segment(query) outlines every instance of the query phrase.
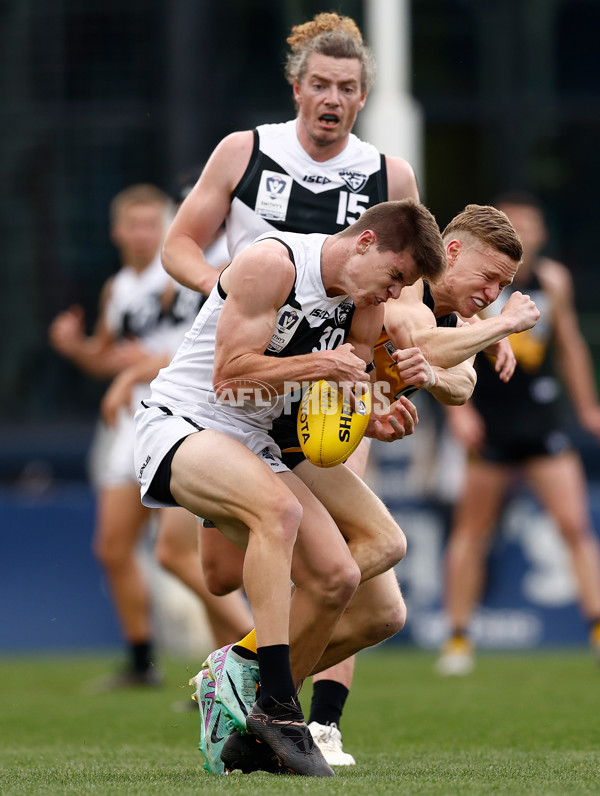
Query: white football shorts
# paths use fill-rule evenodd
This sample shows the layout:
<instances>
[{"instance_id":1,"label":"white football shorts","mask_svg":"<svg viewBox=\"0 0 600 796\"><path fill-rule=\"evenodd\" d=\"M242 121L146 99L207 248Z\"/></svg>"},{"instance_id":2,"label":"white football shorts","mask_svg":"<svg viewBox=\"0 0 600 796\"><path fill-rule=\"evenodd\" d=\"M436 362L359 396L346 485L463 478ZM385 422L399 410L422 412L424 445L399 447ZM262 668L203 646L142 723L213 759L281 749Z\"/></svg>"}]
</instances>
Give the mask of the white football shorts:
<instances>
[{"instance_id":1,"label":"white football shorts","mask_svg":"<svg viewBox=\"0 0 600 796\"><path fill-rule=\"evenodd\" d=\"M180 440L205 428L210 428L225 434L241 442L270 466L275 473L290 471L288 467L281 461L281 451L266 431L246 426L227 425L213 418L202 421L197 417L192 420L168 413L164 408L146 403L146 406L141 406L135 414L135 464L136 476L141 488L142 504L151 507L163 507L167 505L156 500L147 494L148 489L161 462L173 446Z\"/></svg>"}]
</instances>

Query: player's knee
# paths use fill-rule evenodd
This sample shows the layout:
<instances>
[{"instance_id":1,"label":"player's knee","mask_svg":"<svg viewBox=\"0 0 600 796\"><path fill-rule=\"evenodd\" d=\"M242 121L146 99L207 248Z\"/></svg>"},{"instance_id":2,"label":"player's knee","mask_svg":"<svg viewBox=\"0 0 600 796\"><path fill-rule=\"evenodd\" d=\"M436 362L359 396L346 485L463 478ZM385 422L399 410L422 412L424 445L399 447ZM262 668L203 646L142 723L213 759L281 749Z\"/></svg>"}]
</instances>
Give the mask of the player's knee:
<instances>
[{"instance_id":1,"label":"player's knee","mask_svg":"<svg viewBox=\"0 0 600 796\"><path fill-rule=\"evenodd\" d=\"M160 566L170 572L173 572L174 561L174 557L172 549L168 542L168 541L163 540L159 534L154 551L155 557Z\"/></svg>"},{"instance_id":2,"label":"player's knee","mask_svg":"<svg viewBox=\"0 0 600 796\"><path fill-rule=\"evenodd\" d=\"M94 539L92 548L94 555L100 564L105 568L109 569L118 567L127 559L127 552L122 545L113 543L113 540L101 536Z\"/></svg>"},{"instance_id":3,"label":"player's knee","mask_svg":"<svg viewBox=\"0 0 600 796\"><path fill-rule=\"evenodd\" d=\"M352 558L348 557L340 571L337 578L338 584L339 600L340 604L347 605L355 593L361 581L361 572L360 568Z\"/></svg>"},{"instance_id":4,"label":"player's knee","mask_svg":"<svg viewBox=\"0 0 600 796\"><path fill-rule=\"evenodd\" d=\"M292 570L292 577L297 587L310 594L313 602L325 610L345 608L355 593L360 583L361 577L360 568L348 552L348 555L336 556L321 562L318 568L312 566L307 569L301 568L300 573L294 566Z\"/></svg>"},{"instance_id":5,"label":"player's knee","mask_svg":"<svg viewBox=\"0 0 600 796\"><path fill-rule=\"evenodd\" d=\"M270 496L267 506L259 513L260 519L256 526L250 530L265 537L271 537L274 543L291 549L294 545L303 514L302 506L292 492L286 489Z\"/></svg>"},{"instance_id":6,"label":"player's knee","mask_svg":"<svg viewBox=\"0 0 600 796\"><path fill-rule=\"evenodd\" d=\"M388 607L387 615L383 617L383 621L380 626L380 634L383 640L390 638L395 635L403 629L406 623L407 613L406 605L400 593L394 605Z\"/></svg>"},{"instance_id":7,"label":"player's knee","mask_svg":"<svg viewBox=\"0 0 600 796\"><path fill-rule=\"evenodd\" d=\"M351 599L360 583L361 575L360 569L352 558L349 556L342 561L332 562L335 564L325 573L320 573L316 580L317 597L319 604L326 608L334 608L345 607Z\"/></svg>"},{"instance_id":8,"label":"player's knee","mask_svg":"<svg viewBox=\"0 0 600 796\"><path fill-rule=\"evenodd\" d=\"M584 521L574 520L566 520L559 523L560 532L565 542L569 548L575 548L581 545L587 545L595 542L595 534Z\"/></svg>"},{"instance_id":9,"label":"player's knee","mask_svg":"<svg viewBox=\"0 0 600 796\"><path fill-rule=\"evenodd\" d=\"M400 562L405 556L407 551L407 540L405 535L403 531L398 527L398 533L396 543L396 547L394 556L396 560L395 564Z\"/></svg>"},{"instance_id":10,"label":"player's knee","mask_svg":"<svg viewBox=\"0 0 600 796\"><path fill-rule=\"evenodd\" d=\"M242 586L243 579L241 568L227 566L227 562L204 562L203 567L203 571L206 585L210 593L216 596L223 596L232 593Z\"/></svg>"},{"instance_id":11,"label":"player's knee","mask_svg":"<svg viewBox=\"0 0 600 796\"><path fill-rule=\"evenodd\" d=\"M366 646L372 646L380 643L392 637L402 630L405 624L407 614L406 605L399 591L394 597L374 605L373 609L365 619L363 634Z\"/></svg>"},{"instance_id":12,"label":"player's knee","mask_svg":"<svg viewBox=\"0 0 600 796\"><path fill-rule=\"evenodd\" d=\"M398 525L394 522L392 527L388 529L381 544L382 572L392 568L402 560L406 554L407 546L406 536Z\"/></svg>"},{"instance_id":13,"label":"player's knee","mask_svg":"<svg viewBox=\"0 0 600 796\"><path fill-rule=\"evenodd\" d=\"M280 517L280 521L286 533L295 540L303 515L303 509L301 504L295 496L291 493L286 498L284 502L278 504L277 510Z\"/></svg>"}]
</instances>

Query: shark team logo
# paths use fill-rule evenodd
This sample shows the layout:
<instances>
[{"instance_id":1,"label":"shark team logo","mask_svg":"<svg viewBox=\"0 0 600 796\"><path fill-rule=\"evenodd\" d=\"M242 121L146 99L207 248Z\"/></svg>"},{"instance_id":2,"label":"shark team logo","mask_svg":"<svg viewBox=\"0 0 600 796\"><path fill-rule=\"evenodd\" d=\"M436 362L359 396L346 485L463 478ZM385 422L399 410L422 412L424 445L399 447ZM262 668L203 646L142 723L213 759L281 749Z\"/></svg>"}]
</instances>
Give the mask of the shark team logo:
<instances>
[{"instance_id":1,"label":"shark team logo","mask_svg":"<svg viewBox=\"0 0 600 796\"><path fill-rule=\"evenodd\" d=\"M335 318L338 325L343 326L349 314L352 310L354 305L349 303L341 303L336 309L335 314Z\"/></svg>"},{"instance_id":2,"label":"shark team logo","mask_svg":"<svg viewBox=\"0 0 600 796\"><path fill-rule=\"evenodd\" d=\"M346 170L339 172L339 175L350 190L355 193L360 191L365 185L368 179L368 176L360 172Z\"/></svg>"}]
</instances>

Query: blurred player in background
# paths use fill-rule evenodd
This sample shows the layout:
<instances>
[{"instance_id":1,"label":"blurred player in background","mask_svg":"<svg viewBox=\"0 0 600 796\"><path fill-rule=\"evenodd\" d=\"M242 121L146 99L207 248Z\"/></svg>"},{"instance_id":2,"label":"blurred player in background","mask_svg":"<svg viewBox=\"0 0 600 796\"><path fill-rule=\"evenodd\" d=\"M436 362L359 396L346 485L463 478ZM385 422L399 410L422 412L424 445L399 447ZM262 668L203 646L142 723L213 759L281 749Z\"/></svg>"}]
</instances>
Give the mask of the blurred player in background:
<instances>
[{"instance_id":1,"label":"blurred player in background","mask_svg":"<svg viewBox=\"0 0 600 796\"><path fill-rule=\"evenodd\" d=\"M221 646L235 640L252 625L251 613L240 588L239 594L216 596L208 590L203 573L198 542L198 520L179 512L164 511L160 513L154 550L158 562L168 571L177 577L200 598L206 610L206 615L215 643ZM204 300L198 293L178 286L176 292L187 297L189 308L168 341L168 346L158 353L147 353L130 366L121 371L108 388L101 405L102 416L109 427L116 426L119 415L124 409L129 413L136 408L136 399L162 367L166 367L188 327L194 321L195 313ZM207 262L219 273L229 261L224 228L220 228L206 251ZM184 200L197 180L202 170L201 166L178 174L176 190L177 206ZM196 708L196 704L192 700L174 704L176 710Z\"/></svg>"},{"instance_id":2,"label":"blurred player in background","mask_svg":"<svg viewBox=\"0 0 600 796\"><path fill-rule=\"evenodd\" d=\"M530 293L542 313L535 328L510 337L518 365L511 381L500 385L485 354L477 357L478 382L471 401L464 406L449 408L447 415L451 431L469 451L463 488L457 503L445 558L445 605L451 632L436 666L440 673L448 675L468 674L474 666L474 649L468 634L470 620L483 594L487 554L512 478L518 468L547 512L556 522L569 551L579 590L581 609L590 626L590 642L600 655L600 548L590 518L583 465L567 434L559 380L555 371L555 361L582 428L600 439L600 413L590 353L579 329L574 303L572 277L565 266L541 255L548 234L539 202L528 194L516 193L499 197L495 205L505 211L523 241L524 258L512 286L491 309L498 312L516 289Z\"/></svg>"},{"instance_id":3,"label":"blurred player in background","mask_svg":"<svg viewBox=\"0 0 600 796\"><path fill-rule=\"evenodd\" d=\"M217 274L207 263L204 251L225 221L229 252L232 258L260 234L270 230L335 233L357 220L366 208L383 201L407 198L419 199L413 168L404 159L387 157L351 133L359 111L363 108L374 77L374 61L354 20L334 13L325 13L304 24L294 27L287 41L291 48L286 65L286 78L292 87L298 117L285 123L263 125L254 130L236 132L223 139L211 155L199 181L181 207L165 241L163 260L166 269L183 284L207 294L216 282ZM316 677L309 722L313 734L331 765L354 764L352 756L343 752L339 722L352 679L354 660L350 660ZM203 557L210 581L210 558L241 555L240 551L223 552L221 534L207 527L202 532ZM362 478L366 468L368 441L363 442L351 460L351 465Z\"/></svg>"},{"instance_id":4,"label":"blurred player in background","mask_svg":"<svg viewBox=\"0 0 600 796\"><path fill-rule=\"evenodd\" d=\"M56 317L49 329L50 342L56 350L89 375L103 379L115 377L104 399L102 409L112 430L103 433L99 452L96 457L97 523L94 538L94 550L105 572L124 637L128 645L128 659L124 670L93 684L96 691L123 687L160 685L162 677L156 665L150 599L144 576L136 557L136 548L151 513L141 504L133 460L134 427L132 409L147 392L147 383L152 376L144 376L149 360L158 358L166 364L196 314L203 297L176 284L163 269L160 260L160 249L167 226L172 217L172 204L168 196L154 186L141 184L128 187L113 199L110 210L111 238L119 253L121 267L118 273L109 279L102 290L98 320L92 335L86 335L81 308L73 307ZM191 556L186 556L181 566L173 559L168 568L205 598L209 620L217 639L229 638L251 624L249 612L239 594L219 599L206 590L197 552L197 519L181 509L162 512L161 534L171 540L171 549L178 543L196 550L196 569Z\"/></svg>"}]
</instances>

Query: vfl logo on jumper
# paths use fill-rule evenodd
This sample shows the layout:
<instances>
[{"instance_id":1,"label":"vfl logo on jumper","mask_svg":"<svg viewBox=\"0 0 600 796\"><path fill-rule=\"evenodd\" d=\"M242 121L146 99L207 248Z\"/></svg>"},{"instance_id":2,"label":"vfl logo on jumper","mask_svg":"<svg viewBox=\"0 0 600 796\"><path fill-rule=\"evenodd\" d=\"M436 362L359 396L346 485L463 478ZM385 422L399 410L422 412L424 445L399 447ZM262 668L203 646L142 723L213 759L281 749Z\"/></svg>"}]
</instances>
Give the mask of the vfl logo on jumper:
<instances>
[{"instance_id":1,"label":"vfl logo on jumper","mask_svg":"<svg viewBox=\"0 0 600 796\"><path fill-rule=\"evenodd\" d=\"M353 192L358 192L364 187L368 179L368 176L359 172L346 170L346 171L339 172L339 175L349 189Z\"/></svg>"},{"instance_id":2,"label":"vfl logo on jumper","mask_svg":"<svg viewBox=\"0 0 600 796\"><path fill-rule=\"evenodd\" d=\"M295 309L290 311L285 311L278 320L278 327L284 330L291 328L297 323L299 319L298 313Z\"/></svg>"},{"instance_id":3,"label":"vfl logo on jumper","mask_svg":"<svg viewBox=\"0 0 600 796\"><path fill-rule=\"evenodd\" d=\"M273 177L268 177L266 181L266 185L270 198L274 199L276 196L284 191L286 185L285 181L279 176L275 176Z\"/></svg>"},{"instance_id":4,"label":"vfl logo on jumper","mask_svg":"<svg viewBox=\"0 0 600 796\"><path fill-rule=\"evenodd\" d=\"M286 175L266 170L264 170L261 175L254 211L258 215L264 219L281 221L285 220L292 187L292 178Z\"/></svg>"},{"instance_id":5,"label":"vfl logo on jumper","mask_svg":"<svg viewBox=\"0 0 600 796\"><path fill-rule=\"evenodd\" d=\"M266 351L278 353L285 348L293 336L304 316L302 312L290 305L286 305L279 310L275 329L268 347Z\"/></svg>"}]
</instances>

